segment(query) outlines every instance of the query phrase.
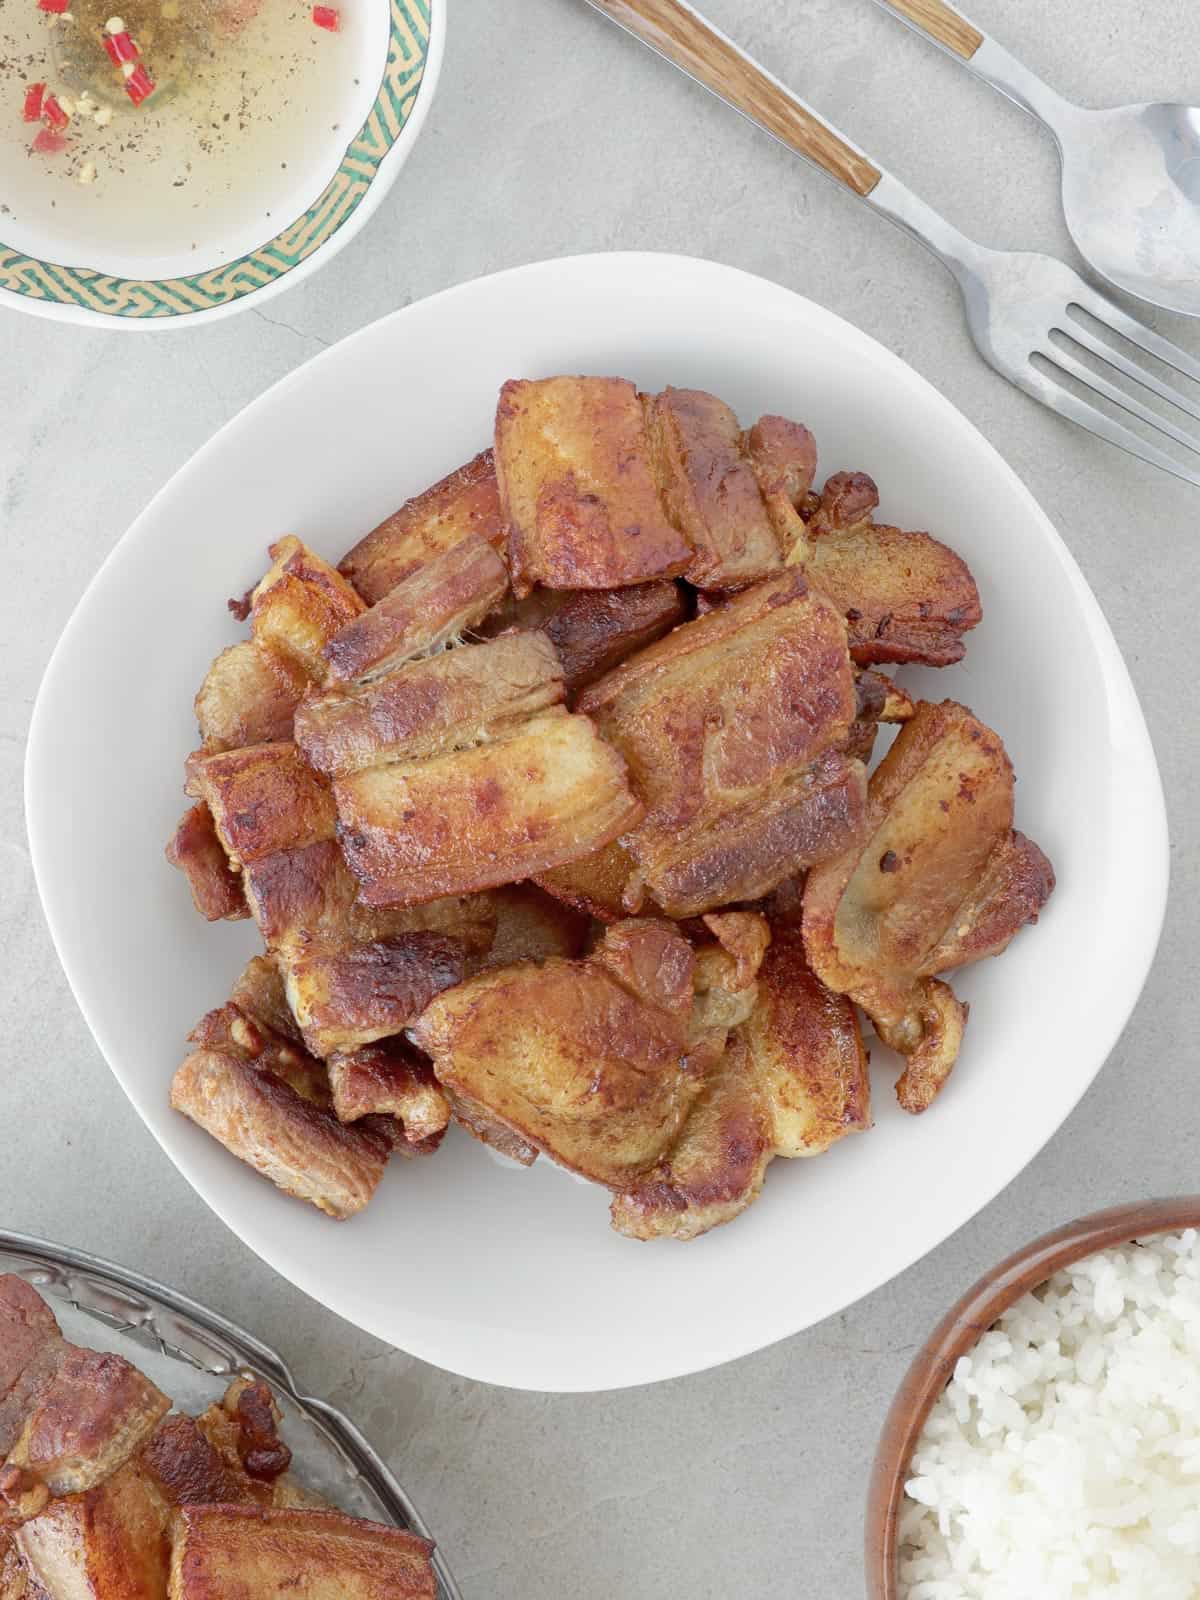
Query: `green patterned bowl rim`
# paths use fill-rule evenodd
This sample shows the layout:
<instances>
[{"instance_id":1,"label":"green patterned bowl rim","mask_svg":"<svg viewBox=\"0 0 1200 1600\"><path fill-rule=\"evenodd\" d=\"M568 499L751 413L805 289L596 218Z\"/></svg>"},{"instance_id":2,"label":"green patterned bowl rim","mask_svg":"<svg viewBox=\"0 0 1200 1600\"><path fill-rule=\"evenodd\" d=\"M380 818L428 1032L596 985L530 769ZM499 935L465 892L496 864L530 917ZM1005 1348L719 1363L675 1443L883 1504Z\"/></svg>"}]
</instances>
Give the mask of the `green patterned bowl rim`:
<instances>
[{"instance_id":1,"label":"green patterned bowl rim","mask_svg":"<svg viewBox=\"0 0 1200 1600\"><path fill-rule=\"evenodd\" d=\"M242 256L193 275L164 279L131 279L39 260L0 244L0 304L94 326L161 329L228 314L293 284L330 258L362 225L382 198L416 136L433 97L444 45L446 0L389 0L390 28L387 58L378 94L359 132L347 147L335 175L305 213L269 241ZM316 254L335 240L318 261Z\"/></svg>"}]
</instances>

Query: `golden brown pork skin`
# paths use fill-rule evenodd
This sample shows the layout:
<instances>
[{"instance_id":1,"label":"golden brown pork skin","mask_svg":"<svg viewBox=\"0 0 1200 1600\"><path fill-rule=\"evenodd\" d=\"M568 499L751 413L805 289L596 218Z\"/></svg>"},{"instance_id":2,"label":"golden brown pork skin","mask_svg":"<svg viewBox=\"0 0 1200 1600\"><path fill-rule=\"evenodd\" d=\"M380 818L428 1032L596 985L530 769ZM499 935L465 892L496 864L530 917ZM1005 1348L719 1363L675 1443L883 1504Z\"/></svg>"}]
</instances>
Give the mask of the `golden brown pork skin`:
<instances>
[{"instance_id":1,"label":"golden brown pork skin","mask_svg":"<svg viewBox=\"0 0 1200 1600\"><path fill-rule=\"evenodd\" d=\"M520 596L537 584L556 589L607 589L683 574L692 558L689 542L665 515L655 474L644 403L635 386L623 378L563 377L533 381L512 379L501 388L495 424L495 456L501 503L510 531L509 555L514 591Z\"/></svg>"},{"instance_id":2,"label":"golden brown pork skin","mask_svg":"<svg viewBox=\"0 0 1200 1600\"><path fill-rule=\"evenodd\" d=\"M688 943L667 923L636 919L610 927L593 955L579 962L552 958L484 973L436 998L410 1031L413 1041L432 1058L438 1079L451 1093L483 1106L491 1116L567 1168L593 1180L618 1187L652 1165L676 1135L702 1083L688 1061L694 955Z\"/></svg>"},{"instance_id":3,"label":"golden brown pork skin","mask_svg":"<svg viewBox=\"0 0 1200 1600\"><path fill-rule=\"evenodd\" d=\"M1002 951L1021 927L1035 918L1054 887L1053 869L1037 846L1013 830L1013 772L1000 737L958 703L920 703L871 779L865 824L859 842L809 872L803 906L804 942L812 968L828 986L851 996L870 1016L883 1040L908 1058L896 1090L902 1107L916 1113L927 1108L954 1066L967 1012L936 974Z\"/></svg>"},{"instance_id":4,"label":"golden brown pork skin","mask_svg":"<svg viewBox=\"0 0 1200 1600\"><path fill-rule=\"evenodd\" d=\"M493 454L490 448L410 500L355 545L341 561L339 570L369 606L374 604L427 563L447 551L468 535L477 535L504 557L508 534L500 504Z\"/></svg>"},{"instance_id":5,"label":"golden brown pork skin","mask_svg":"<svg viewBox=\"0 0 1200 1600\"><path fill-rule=\"evenodd\" d=\"M843 619L797 570L769 579L675 630L584 692L578 703L628 762L633 785L647 807L642 825L622 838L655 902L672 916L683 917L766 893L797 868L836 853L853 837L864 809L865 777L861 765L839 753L858 709Z\"/></svg>"}]
</instances>

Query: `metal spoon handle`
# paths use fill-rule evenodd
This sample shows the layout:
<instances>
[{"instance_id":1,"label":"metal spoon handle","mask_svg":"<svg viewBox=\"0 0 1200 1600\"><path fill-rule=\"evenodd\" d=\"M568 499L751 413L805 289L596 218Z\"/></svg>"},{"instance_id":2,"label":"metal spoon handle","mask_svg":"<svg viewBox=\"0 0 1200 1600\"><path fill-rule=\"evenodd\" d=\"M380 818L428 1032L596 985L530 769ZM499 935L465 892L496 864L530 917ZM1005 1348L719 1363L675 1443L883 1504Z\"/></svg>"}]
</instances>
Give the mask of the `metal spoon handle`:
<instances>
[{"instance_id":1,"label":"metal spoon handle","mask_svg":"<svg viewBox=\"0 0 1200 1600\"><path fill-rule=\"evenodd\" d=\"M822 120L794 94L682 0L589 0L589 3L799 155L863 198L871 194L884 174L862 152Z\"/></svg>"},{"instance_id":2,"label":"metal spoon handle","mask_svg":"<svg viewBox=\"0 0 1200 1600\"><path fill-rule=\"evenodd\" d=\"M915 31L921 33L1028 112L1057 131L1076 108L990 37L944 0L877 0L878 4L896 15Z\"/></svg>"}]
</instances>

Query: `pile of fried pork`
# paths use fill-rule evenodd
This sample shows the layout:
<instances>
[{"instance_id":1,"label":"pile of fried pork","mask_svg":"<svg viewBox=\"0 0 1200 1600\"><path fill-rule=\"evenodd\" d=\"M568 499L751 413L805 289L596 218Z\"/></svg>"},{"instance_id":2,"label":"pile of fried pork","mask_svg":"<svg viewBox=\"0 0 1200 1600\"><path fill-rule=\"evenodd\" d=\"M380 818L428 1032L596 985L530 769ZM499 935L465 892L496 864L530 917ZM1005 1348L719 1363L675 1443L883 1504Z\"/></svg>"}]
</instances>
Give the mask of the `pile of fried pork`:
<instances>
[{"instance_id":1,"label":"pile of fried pork","mask_svg":"<svg viewBox=\"0 0 1200 1600\"><path fill-rule=\"evenodd\" d=\"M216 658L195 700L202 744L187 760L188 810L167 850L207 919L254 917L265 943L226 1005L202 1019L172 1086L172 1104L281 1188L342 1219L366 1206L390 1157L434 1155L450 1120L525 1165L541 1155L611 1190L613 1226L628 1236L690 1239L748 1207L773 1157L811 1156L870 1124L870 1089L859 1012L905 1061L896 1094L907 1112L924 1112L948 1080L968 1014L941 974L1002 951L1054 888L1047 857L1014 827L1013 772L999 735L954 701L916 702L880 668L957 663L982 612L971 571L938 539L876 522L877 490L865 473L835 472L816 493L816 446L805 426L767 415L746 432L719 398L689 389L646 395L619 378L564 377L504 384L492 448L403 506L332 567L292 536L271 546L272 567L236 609L250 634ZM867 778L879 723L898 725L891 748Z\"/></svg>"},{"instance_id":2,"label":"pile of fried pork","mask_svg":"<svg viewBox=\"0 0 1200 1600\"><path fill-rule=\"evenodd\" d=\"M48 1306L22 1277L0 1274L0 1600L283 1600L301 1594L312 1600L434 1600L437 1590L429 1541L402 1530L352 1517L323 1504L292 1479L290 1450L279 1435L280 1414L268 1384L245 1375L234 1380L222 1400L197 1417L171 1411L170 1399L124 1358L69 1343Z\"/></svg>"}]
</instances>

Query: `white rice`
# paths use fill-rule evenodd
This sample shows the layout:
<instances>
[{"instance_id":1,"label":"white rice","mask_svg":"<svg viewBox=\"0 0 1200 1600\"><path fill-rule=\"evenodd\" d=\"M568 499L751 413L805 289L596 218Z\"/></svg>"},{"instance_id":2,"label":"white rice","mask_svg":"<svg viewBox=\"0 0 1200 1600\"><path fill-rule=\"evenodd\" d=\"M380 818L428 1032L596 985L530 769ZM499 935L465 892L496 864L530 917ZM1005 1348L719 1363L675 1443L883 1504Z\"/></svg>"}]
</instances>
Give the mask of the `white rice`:
<instances>
[{"instance_id":1,"label":"white rice","mask_svg":"<svg viewBox=\"0 0 1200 1600\"><path fill-rule=\"evenodd\" d=\"M903 1600L1079 1600L1099 1594L1129 1600L1197 1600L1200 1595L1200 1251L1195 1230L1096 1254L1057 1274L1035 1293L1024 1297L957 1364L952 1380L932 1411L913 1456L899 1524Z\"/></svg>"}]
</instances>

